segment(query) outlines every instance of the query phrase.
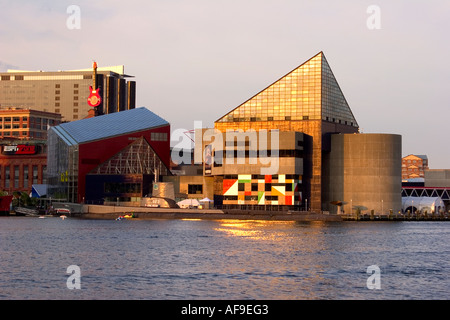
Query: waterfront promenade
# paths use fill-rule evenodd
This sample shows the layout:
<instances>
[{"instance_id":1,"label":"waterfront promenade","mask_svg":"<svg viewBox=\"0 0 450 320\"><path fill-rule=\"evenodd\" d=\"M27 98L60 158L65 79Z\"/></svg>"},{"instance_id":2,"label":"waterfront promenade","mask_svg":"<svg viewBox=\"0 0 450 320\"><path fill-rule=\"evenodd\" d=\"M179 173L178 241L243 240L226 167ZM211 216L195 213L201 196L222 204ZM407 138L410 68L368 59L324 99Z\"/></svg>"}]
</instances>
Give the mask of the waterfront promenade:
<instances>
[{"instance_id":1,"label":"waterfront promenade","mask_svg":"<svg viewBox=\"0 0 450 320\"><path fill-rule=\"evenodd\" d=\"M208 219L212 220L223 219L255 220L294 221L450 221L449 215L445 213L437 214L418 213L392 214L343 214L339 215L324 213L317 213L308 211L271 211L253 210L223 209L193 209L171 208L157 208L135 207L92 205L84 205L83 210L82 217L88 219L115 219L119 216L133 213L136 219Z\"/></svg>"},{"instance_id":2,"label":"waterfront promenade","mask_svg":"<svg viewBox=\"0 0 450 320\"><path fill-rule=\"evenodd\" d=\"M157 208L135 207L109 206L99 205L84 205L81 217L88 219L115 219L119 216L133 213L136 219L201 219L210 220L227 219L250 220L263 220L286 221L342 221L342 217L338 215L324 214L318 214L313 212L299 211L273 211L251 210L221 209L193 209L171 208Z\"/></svg>"}]
</instances>

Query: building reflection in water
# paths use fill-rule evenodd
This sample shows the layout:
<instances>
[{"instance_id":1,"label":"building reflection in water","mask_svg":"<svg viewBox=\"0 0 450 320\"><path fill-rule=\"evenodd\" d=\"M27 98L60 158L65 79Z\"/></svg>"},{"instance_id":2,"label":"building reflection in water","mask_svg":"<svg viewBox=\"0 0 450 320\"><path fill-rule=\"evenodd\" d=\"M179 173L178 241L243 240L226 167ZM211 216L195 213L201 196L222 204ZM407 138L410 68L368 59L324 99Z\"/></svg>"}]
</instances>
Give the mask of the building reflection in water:
<instances>
[{"instance_id":1,"label":"building reflection in water","mask_svg":"<svg viewBox=\"0 0 450 320\"><path fill-rule=\"evenodd\" d=\"M221 232L235 240L242 239L246 252L246 262L242 262L242 246L238 245L234 248L228 248L229 252L224 252L230 264L226 267L227 271L237 274L243 273L248 277L253 278L254 284L259 283L258 290L278 289L279 299L315 299L322 295L321 291L324 290L328 292L327 296L331 296L342 287L359 280L355 276L355 268L350 261L346 261L344 251L352 249L340 241L345 235L345 230L339 233L335 225L330 236L330 224L323 222L310 222L239 220L221 220L215 230ZM361 279L361 287L365 285L365 279ZM238 266L245 266L245 271Z\"/></svg>"}]
</instances>

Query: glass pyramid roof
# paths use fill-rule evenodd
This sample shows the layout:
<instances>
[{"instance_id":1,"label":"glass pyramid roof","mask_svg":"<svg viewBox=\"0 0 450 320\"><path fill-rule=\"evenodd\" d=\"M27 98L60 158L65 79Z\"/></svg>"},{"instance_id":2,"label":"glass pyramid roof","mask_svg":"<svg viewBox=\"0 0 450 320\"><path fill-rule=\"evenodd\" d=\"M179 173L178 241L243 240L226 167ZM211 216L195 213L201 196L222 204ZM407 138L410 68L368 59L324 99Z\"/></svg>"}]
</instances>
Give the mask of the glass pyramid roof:
<instances>
[{"instance_id":1,"label":"glass pyramid roof","mask_svg":"<svg viewBox=\"0 0 450 320\"><path fill-rule=\"evenodd\" d=\"M267 87L215 122L219 123L230 122L293 120L323 120L358 127L357 122L336 80L323 53L322 51L301 65Z\"/></svg>"}]
</instances>

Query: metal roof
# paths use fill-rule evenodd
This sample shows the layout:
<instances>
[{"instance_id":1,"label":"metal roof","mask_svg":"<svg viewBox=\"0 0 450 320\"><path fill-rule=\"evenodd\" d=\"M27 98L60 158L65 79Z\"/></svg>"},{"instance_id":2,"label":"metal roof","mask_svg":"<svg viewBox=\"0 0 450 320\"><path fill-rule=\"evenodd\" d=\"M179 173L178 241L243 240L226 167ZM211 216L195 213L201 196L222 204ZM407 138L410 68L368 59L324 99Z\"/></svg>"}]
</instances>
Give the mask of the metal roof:
<instances>
[{"instance_id":1,"label":"metal roof","mask_svg":"<svg viewBox=\"0 0 450 320\"><path fill-rule=\"evenodd\" d=\"M137 108L113 113L75 121L65 123L49 128L60 136L64 141L70 145L78 144L124 134L140 131L170 124L166 121L145 107Z\"/></svg>"}]
</instances>

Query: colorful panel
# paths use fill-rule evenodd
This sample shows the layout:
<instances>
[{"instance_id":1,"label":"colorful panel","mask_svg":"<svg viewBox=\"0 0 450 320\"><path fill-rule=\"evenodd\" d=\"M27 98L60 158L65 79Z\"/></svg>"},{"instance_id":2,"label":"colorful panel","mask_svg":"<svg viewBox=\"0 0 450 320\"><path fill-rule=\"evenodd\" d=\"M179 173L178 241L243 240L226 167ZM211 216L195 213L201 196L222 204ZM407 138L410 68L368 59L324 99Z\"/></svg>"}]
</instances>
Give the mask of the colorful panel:
<instances>
[{"instance_id":1,"label":"colorful panel","mask_svg":"<svg viewBox=\"0 0 450 320\"><path fill-rule=\"evenodd\" d=\"M238 180L223 180L223 195L237 195L238 193Z\"/></svg>"},{"instance_id":2,"label":"colorful panel","mask_svg":"<svg viewBox=\"0 0 450 320\"><path fill-rule=\"evenodd\" d=\"M273 176L271 175L266 175L264 181L255 175L253 180L251 175L238 175L238 179L224 179L223 181L224 203L228 204L257 205L301 205L302 198L301 189L301 180L295 179L286 179L286 175Z\"/></svg>"},{"instance_id":3,"label":"colorful panel","mask_svg":"<svg viewBox=\"0 0 450 320\"><path fill-rule=\"evenodd\" d=\"M250 183L251 181L251 175L238 175L238 179L239 183Z\"/></svg>"},{"instance_id":4,"label":"colorful panel","mask_svg":"<svg viewBox=\"0 0 450 320\"><path fill-rule=\"evenodd\" d=\"M258 194L258 204L264 204L265 202L265 192L261 191L259 191Z\"/></svg>"},{"instance_id":5,"label":"colorful panel","mask_svg":"<svg viewBox=\"0 0 450 320\"><path fill-rule=\"evenodd\" d=\"M277 196L284 196L285 194L285 186L272 186L272 191L271 189L272 195Z\"/></svg>"}]
</instances>

